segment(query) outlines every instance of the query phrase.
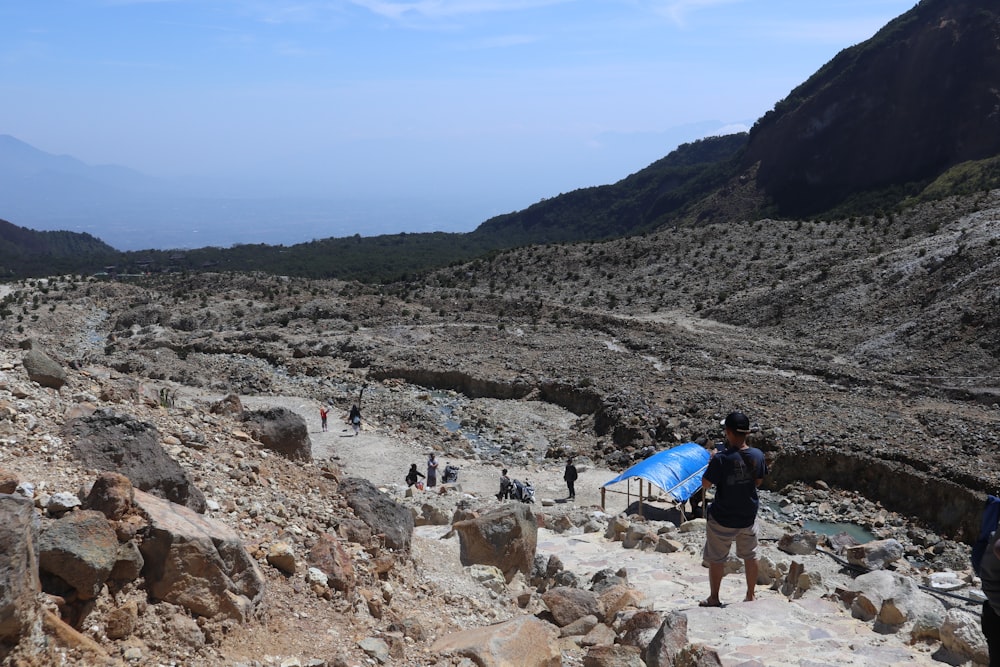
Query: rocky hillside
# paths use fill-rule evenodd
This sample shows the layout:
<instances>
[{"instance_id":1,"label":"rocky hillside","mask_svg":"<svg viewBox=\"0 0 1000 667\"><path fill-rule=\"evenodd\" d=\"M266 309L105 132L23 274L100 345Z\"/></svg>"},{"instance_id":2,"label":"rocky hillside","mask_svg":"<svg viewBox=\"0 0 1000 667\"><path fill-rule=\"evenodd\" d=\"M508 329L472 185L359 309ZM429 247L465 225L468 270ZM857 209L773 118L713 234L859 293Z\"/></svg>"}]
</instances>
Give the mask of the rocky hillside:
<instances>
[{"instance_id":1,"label":"rocky hillside","mask_svg":"<svg viewBox=\"0 0 1000 667\"><path fill-rule=\"evenodd\" d=\"M10 649L11 625L0 625L10 664L91 664L114 661L278 665L291 656L314 655L312 664L461 664L461 649L437 640L499 621L522 620L517 632L557 632L533 621L561 602L538 592L572 581L597 596L603 587L523 563L496 565L523 573L513 588L475 583L463 569L438 571L459 549L394 532L408 521L465 524L496 509L491 487L501 465L530 475L548 499L558 498L562 458L573 454L587 467L618 470L658 449L696 438L717 439L719 418L734 407L748 412L772 466L767 486L777 500L830 519L847 518L900 543L889 550L911 561L900 569L963 570L967 558L957 540L970 540L985 491L998 491L995 394L997 246L1000 193L923 205L905 216L820 222L764 220L668 231L602 243L525 248L438 272L418 282L378 286L244 274L151 276L134 282L57 277L5 286L0 390L3 488L23 497L5 525L39 530L44 606L36 609L30 584L14 597L15 635L32 638ZM406 460L432 450L463 464L475 493L440 502L406 497L397 481ZM503 515L513 531L540 523L570 531L606 531L608 517L551 502L533 519ZM361 399L366 422L362 439L316 431L316 408L329 403L338 415ZM100 535L102 546L84 564L64 554L80 552L80 534ZM581 644L543 639L532 646L562 646L564 665L583 662ZM661 547L693 555L700 540L676 535ZM344 474L367 458L376 487ZM659 539L639 530L634 543L660 548ZM944 642L943 620L925 641ZM385 443L390 439L413 444L402 454ZM159 447L168 456L148 475ZM587 483L595 503L600 472ZM168 546L201 544L179 554ZM127 482L100 473L125 471ZM130 455L142 443L150 453Z\"/></svg>"},{"instance_id":2,"label":"rocky hillside","mask_svg":"<svg viewBox=\"0 0 1000 667\"><path fill-rule=\"evenodd\" d=\"M1000 488L987 454L1000 446L995 430L997 328L997 198L995 194L927 204L904 216L813 222L762 220L671 231L604 243L527 248L444 270L418 283L368 286L255 276L173 276L138 283L55 284L9 297L18 335L36 335L63 359L108 365L123 373L238 393L270 393L286 383L303 388L295 393L323 400L337 392L346 397L368 382L396 380L496 399L539 398L579 416L578 437L546 446L550 458L576 451L620 467L640 457L643 449L717 434L717 416L736 406L755 416L770 449L789 456L787 470L803 470L799 456L828 453L842 462L844 482L897 507L906 507L943 532L968 538L974 526L981 491ZM440 423L421 406L399 405L395 417L412 428L440 434ZM926 478L946 481L951 486L913 500L914 484ZM72 336L46 331L68 314L86 326Z\"/></svg>"},{"instance_id":3,"label":"rocky hillside","mask_svg":"<svg viewBox=\"0 0 1000 667\"><path fill-rule=\"evenodd\" d=\"M757 164L756 183L783 217L804 217L847 205L855 210L890 209L903 195L917 193L946 170L959 163L995 157L1000 151L1000 138L996 132L998 95L993 83L1000 75L1000 10L989 0L923 0L908 12L893 20L871 39L843 51L780 102L753 127L741 164L745 170Z\"/></svg>"}]
</instances>

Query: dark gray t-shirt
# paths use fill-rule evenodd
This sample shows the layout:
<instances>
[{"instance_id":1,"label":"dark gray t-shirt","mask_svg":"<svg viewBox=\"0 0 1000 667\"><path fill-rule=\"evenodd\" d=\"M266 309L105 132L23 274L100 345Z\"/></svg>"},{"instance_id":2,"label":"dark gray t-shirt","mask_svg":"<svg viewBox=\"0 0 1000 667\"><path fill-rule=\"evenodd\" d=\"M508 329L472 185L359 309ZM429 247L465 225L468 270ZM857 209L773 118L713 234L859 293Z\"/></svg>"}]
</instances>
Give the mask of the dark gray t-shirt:
<instances>
[{"instance_id":1,"label":"dark gray t-shirt","mask_svg":"<svg viewBox=\"0 0 1000 667\"><path fill-rule=\"evenodd\" d=\"M995 612L1000 616L1000 561L994 553L994 545L1000 537L1000 531L997 531L983 557L980 567L980 577L982 581L982 588Z\"/></svg>"},{"instance_id":2,"label":"dark gray t-shirt","mask_svg":"<svg viewBox=\"0 0 1000 667\"><path fill-rule=\"evenodd\" d=\"M759 502L756 480L761 479L768 473L764 455L759 449L749 447L742 450L728 449L713 456L703 477L716 486L716 493L708 511L712 518L723 526L730 528L745 528L753 525L756 519Z\"/></svg>"}]
</instances>

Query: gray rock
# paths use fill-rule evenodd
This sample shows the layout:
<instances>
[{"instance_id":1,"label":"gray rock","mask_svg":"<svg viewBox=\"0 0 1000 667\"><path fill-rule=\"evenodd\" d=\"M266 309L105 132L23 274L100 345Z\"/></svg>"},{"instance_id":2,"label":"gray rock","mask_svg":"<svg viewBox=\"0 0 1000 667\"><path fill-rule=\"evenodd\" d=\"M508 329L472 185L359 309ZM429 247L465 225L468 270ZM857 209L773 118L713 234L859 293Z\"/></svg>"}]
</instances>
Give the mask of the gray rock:
<instances>
[{"instance_id":1,"label":"gray rock","mask_svg":"<svg viewBox=\"0 0 1000 667\"><path fill-rule=\"evenodd\" d=\"M94 511L82 510L67 514L63 518L46 520L42 525L39 537L39 569L41 573L54 576L75 590L81 600L95 599L108 578L118 557L118 542L114 531L102 513Z\"/></svg>"},{"instance_id":2,"label":"gray rock","mask_svg":"<svg viewBox=\"0 0 1000 667\"><path fill-rule=\"evenodd\" d=\"M883 569L885 566L902 558L904 554L904 548L897 540L891 539L880 540L846 548L844 552L847 560L852 564L861 566L871 570Z\"/></svg>"},{"instance_id":3,"label":"gray rock","mask_svg":"<svg viewBox=\"0 0 1000 667\"><path fill-rule=\"evenodd\" d=\"M785 533L779 540L777 547L780 550L791 555L810 555L816 552L818 538L816 534L808 531L804 531L796 534Z\"/></svg>"},{"instance_id":4,"label":"gray rock","mask_svg":"<svg viewBox=\"0 0 1000 667\"><path fill-rule=\"evenodd\" d=\"M988 648L980 626L980 619L978 615L957 609L951 609L947 613L940 630L941 641L944 648L978 665L984 665L989 664Z\"/></svg>"},{"instance_id":5,"label":"gray rock","mask_svg":"<svg viewBox=\"0 0 1000 667\"><path fill-rule=\"evenodd\" d=\"M81 502L76 495L66 492L59 492L49 497L45 505L46 511L51 515L58 515L80 506Z\"/></svg>"},{"instance_id":6,"label":"gray rock","mask_svg":"<svg viewBox=\"0 0 1000 667\"><path fill-rule=\"evenodd\" d=\"M38 558L37 549L39 528L36 514L32 504L29 500L6 494L0 494L0 643L12 644L25 635L37 616L36 593L39 588Z\"/></svg>"},{"instance_id":7,"label":"gray rock","mask_svg":"<svg viewBox=\"0 0 1000 667\"><path fill-rule=\"evenodd\" d=\"M287 459L298 461L312 461L312 447L305 420L298 414L285 408L277 407L259 411L246 412L243 416L243 424L247 431L266 448L275 452Z\"/></svg>"},{"instance_id":8,"label":"gray rock","mask_svg":"<svg viewBox=\"0 0 1000 667\"><path fill-rule=\"evenodd\" d=\"M91 416L69 421L63 433L71 443L71 450L78 460L90 467L102 471L117 472L126 476L135 488L154 494L198 512L205 511L205 498L201 491L194 486L184 469L165 452L160 444L161 438L155 426L109 410L99 410Z\"/></svg>"},{"instance_id":9,"label":"gray rock","mask_svg":"<svg viewBox=\"0 0 1000 667\"><path fill-rule=\"evenodd\" d=\"M591 644L583 661L583 667L646 667L641 657L641 651L635 647L616 644L609 642L601 642L600 645Z\"/></svg>"},{"instance_id":10,"label":"gray rock","mask_svg":"<svg viewBox=\"0 0 1000 667\"><path fill-rule=\"evenodd\" d=\"M371 530L375 534L384 536L386 547L398 551L409 551L414 525L413 518L409 510L382 493L370 481L359 478L347 478L340 483L340 491L353 511Z\"/></svg>"},{"instance_id":11,"label":"gray rock","mask_svg":"<svg viewBox=\"0 0 1000 667\"><path fill-rule=\"evenodd\" d=\"M23 355L22 364L30 380L42 386L58 390L66 383L67 377L65 370L44 352L36 347L32 347Z\"/></svg>"}]
</instances>

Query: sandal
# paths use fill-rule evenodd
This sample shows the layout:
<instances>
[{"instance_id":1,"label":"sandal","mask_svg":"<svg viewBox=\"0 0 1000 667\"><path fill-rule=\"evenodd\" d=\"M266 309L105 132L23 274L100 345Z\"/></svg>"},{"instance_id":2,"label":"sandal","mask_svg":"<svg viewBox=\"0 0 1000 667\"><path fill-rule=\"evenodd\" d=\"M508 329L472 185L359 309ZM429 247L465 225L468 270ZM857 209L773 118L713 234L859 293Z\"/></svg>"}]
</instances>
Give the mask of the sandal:
<instances>
[{"instance_id":1,"label":"sandal","mask_svg":"<svg viewBox=\"0 0 1000 667\"><path fill-rule=\"evenodd\" d=\"M721 602L716 601L714 602L709 599L704 599L706 600L699 601L698 606L701 607L722 607Z\"/></svg>"}]
</instances>

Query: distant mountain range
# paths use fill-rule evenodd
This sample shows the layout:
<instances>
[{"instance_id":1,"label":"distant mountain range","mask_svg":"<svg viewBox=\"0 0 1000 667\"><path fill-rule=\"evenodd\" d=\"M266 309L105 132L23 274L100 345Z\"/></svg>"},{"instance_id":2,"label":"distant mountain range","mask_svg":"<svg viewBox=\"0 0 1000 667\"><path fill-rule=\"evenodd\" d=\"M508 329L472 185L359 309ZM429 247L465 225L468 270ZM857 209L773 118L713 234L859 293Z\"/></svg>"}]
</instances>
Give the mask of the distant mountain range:
<instances>
[{"instance_id":1,"label":"distant mountain range","mask_svg":"<svg viewBox=\"0 0 1000 667\"><path fill-rule=\"evenodd\" d=\"M716 137L682 145L666 157L614 184L581 189L542 201L523 210L489 219L470 233L397 234L373 237L333 236L287 247L263 244L187 251L187 265L177 266L177 254L157 251L121 254L123 266L141 257L143 267L195 269L199 267L269 271L313 276L384 280L506 248L531 244L605 239L646 232L669 225L693 225L765 217L845 217L888 212L919 200L1000 187L1000 53L1000 10L994 0L923 0L865 42L844 50L762 117L748 133ZM135 191L155 192L157 184L137 173L118 168L86 167L69 157L45 155L10 137L0 137L0 199L6 211L18 212L19 195L47 196L54 211L86 208L96 197L114 197L126 207ZM12 226L0 228L0 262L10 276L29 270L19 265L16 250L28 231ZM93 268L93 261L108 262L102 249L88 259L78 255L80 271ZM72 246L61 241L55 255Z\"/></svg>"}]
</instances>

